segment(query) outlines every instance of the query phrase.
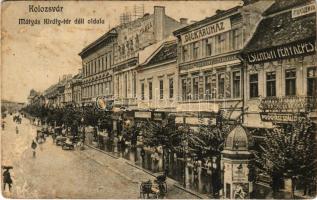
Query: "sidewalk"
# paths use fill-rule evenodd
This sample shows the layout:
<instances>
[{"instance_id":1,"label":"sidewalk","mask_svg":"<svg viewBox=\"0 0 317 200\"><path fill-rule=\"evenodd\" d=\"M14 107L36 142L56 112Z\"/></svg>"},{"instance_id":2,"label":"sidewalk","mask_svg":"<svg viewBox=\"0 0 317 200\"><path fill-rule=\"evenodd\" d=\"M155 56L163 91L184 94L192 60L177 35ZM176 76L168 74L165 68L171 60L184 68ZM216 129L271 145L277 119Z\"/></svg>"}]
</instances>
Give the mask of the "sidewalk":
<instances>
[{"instance_id":1,"label":"sidewalk","mask_svg":"<svg viewBox=\"0 0 317 200\"><path fill-rule=\"evenodd\" d=\"M149 180L154 180L154 177L159 174L153 174L153 173L138 166L126 160L127 159L117 157L108 152L103 151L92 146L86 145L86 149L82 151L78 151L78 153L94 161L103 166L108 170L110 170L117 175L122 177L127 180L130 184L136 184L136 189L139 189L141 182ZM186 199L209 198L206 196L204 196L178 186L177 182L172 179L167 178L168 191L166 198L179 199ZM140 198L138 197L130 197L133 198Z\"/></svg>"}]
</instances>

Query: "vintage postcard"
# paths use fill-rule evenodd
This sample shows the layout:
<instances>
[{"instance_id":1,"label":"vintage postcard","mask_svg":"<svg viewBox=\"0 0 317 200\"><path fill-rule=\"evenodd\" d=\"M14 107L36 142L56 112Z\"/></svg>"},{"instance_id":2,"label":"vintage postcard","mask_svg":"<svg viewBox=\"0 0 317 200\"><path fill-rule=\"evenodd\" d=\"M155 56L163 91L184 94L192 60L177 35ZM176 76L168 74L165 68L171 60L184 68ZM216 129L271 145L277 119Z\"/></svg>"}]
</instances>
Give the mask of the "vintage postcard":
<instances>
[{"instance_id":1,"label":"vintage postcard","mask_svg":"<svg viewBox=\"0 0 317 200\"><path fill-rule=\"evenodd\" d=\"M199 1L71 1L9 1L1 3L1 193L3 198L44 199L144 199L148 198L173 199L310 199L316 198L317 156L316 136L317 126L316 2L312 0L221 0Z\"/></svg>"}]
</instances>

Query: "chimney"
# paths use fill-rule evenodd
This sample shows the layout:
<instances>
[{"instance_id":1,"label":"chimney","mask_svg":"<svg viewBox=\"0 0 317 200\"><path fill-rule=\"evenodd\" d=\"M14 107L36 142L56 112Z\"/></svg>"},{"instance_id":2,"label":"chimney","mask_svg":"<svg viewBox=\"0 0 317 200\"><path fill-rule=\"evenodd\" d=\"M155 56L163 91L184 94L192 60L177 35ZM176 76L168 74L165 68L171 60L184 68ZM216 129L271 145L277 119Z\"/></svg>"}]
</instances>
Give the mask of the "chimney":
<instances>
[{"instance_id":1,"label":"chimney","mask_svg":"<svg viewBox=\"0 0 317 200\"><path fill-rule=\"evenodd\" d=\"M180 23L183 25L187 25L188 23L188 19L186 18L180 18Z\"/></svg>"},{"instance_id":2,"label":"chimney","mask_svg":"<svg viewBox=\"0 0 317 200\"><path fill-rule=\"evenodd\" d=\"M161 6L154 6L154 36L156 41L160 41L164 39L164 37L165 29L164 31L165 25L165 7Z\"/></svg>"}]
</instances>

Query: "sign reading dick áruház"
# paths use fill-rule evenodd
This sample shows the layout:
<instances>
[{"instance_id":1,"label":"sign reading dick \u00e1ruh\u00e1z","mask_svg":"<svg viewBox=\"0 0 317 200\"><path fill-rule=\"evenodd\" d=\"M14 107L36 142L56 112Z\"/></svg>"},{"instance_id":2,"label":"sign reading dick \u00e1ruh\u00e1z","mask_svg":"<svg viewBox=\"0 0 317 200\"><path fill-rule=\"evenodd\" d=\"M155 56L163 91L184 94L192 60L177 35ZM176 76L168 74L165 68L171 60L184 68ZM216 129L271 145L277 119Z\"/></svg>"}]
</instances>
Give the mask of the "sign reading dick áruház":
<instances>
[{"instance_id":1,"label":"sign reading dick \u00e1ruh\u00e1z","mask_svg":"<svg viewBox=\"0 0 317 200\"><path fill-rule=\"evenodd\" d=\"M301 56L308 55L315 53L315 41L316 39L312 37L307 39L298 41L291 43L261 50L244 54L242 55L246 61L250 64L254 64L273 61L290 58Z\"/></svg>"}]
</instances>

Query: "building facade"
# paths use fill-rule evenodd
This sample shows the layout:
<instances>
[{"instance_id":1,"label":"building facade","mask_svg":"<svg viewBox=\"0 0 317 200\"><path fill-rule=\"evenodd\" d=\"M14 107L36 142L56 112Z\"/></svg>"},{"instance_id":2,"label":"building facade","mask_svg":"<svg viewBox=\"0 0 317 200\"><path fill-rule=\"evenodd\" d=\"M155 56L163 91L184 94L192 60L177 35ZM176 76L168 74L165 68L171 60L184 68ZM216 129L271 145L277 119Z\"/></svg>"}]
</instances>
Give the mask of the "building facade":
<instances>
[{"instance_id":1,"label":"building facade","mask_svg":"<svg viewBox=\"0 0 317 200\"><path fill-rule=\"evenodd\" d=\"M138 104L138 108L134 112L135 120L141 119L141 120L145 118L160 122L165 121L170 113L175 113L176 109L178 89L177 82L178 73L177 66L176 58L177 54L177 45L175 39L164 42L155 50L153 54L146 59L136 68L137 74L137 96L139 97Z\"/></svg>"},{"instance_id":2,"label":"building facade","mask_svg":"<svg viewBox=\"0 0 317 200\"><path fill-rule=\"evenodd\" d=\"M72 89L72 102L75 107L80 107L82 102L81 103L82 96L82 92L81 88L82 82L82 73L80 69L80 72L76 75L73 77L71 85Z\"/></svg>"},{"instance_id":3,"label":"building facade","mask_svg":"<svg viewBox=\"0 0 317 200\"><path fill-rule=\"evenodd\" d=\"M311 1L298 1L282 11L275 9L283 5L276 3L265 13L265 17L261 22L258 29L245 49L243 55L246 64L245 77L246 81L244 92L246 112L244 121L246 126L259 128L268 127L272 127L276 123L288 123L297 119L299 113L309 113L309 116L316 121L317 72L316 63L316 17L315 12L301 12L300 16L297 13L301 10L315 10L315 4ZM264 30L266 34L261 34Z\"/></svg>"},{"instance_id":4,"label":"building facade","mask_svg":"<svg viewBox=\"0 0 317 200\"><path fill-rule=\"evenodd\" d=\"M137 85L138 83L136 67L142 62L142 59L146 58L161 45L157 43L172 35L173 31L183 26L181 22L178 22L165 14L165 7L155 6L153 14L146 14L141 18L131 22L121 25L116 28L118 34L117 43L115 44L114 67L114 90L115 100L114 105L118 107L127 107L133 109L137 107ZM156 46L152 44L158 44Z\"/></svg>"},{"instance_id":5,"label":"building facade","mask_svg":"<svg viewBox=\"0 0 317 200\"><path fill-rule=\"evenodd\" d=\"M86 47L79 53L82 59L82 84L81 88L82 94L82 105L92 105L98 96L105 96L111 99L113 95L113 82L112 78L113 66L113 47L117 34L115 29L113 29L108 32Z\"/></svg>"},{"instance_id":6,"label":"building facade","mask_svg":"<svg viewBox=\"0 0 317 200\"><path fill-rule=\"evenodd\" d=\"M181 123L185 122L189 124L196 125L200 123L198 118L202 118L205 124L208 119L212 118L211 123L216 122L213 116L217 113L221 112L228 118L236 120L242 115L243 105L243 65L239 58L239 52L245 45L255 30L261 18L261 14L273 3L269 1L252 3L244 6L238 6L224 11L218 10L216 14L203 20L173 32L178 39L178 48L179 90L180 100L177 107L178 115L177 121Z\"/></svg>"}]
</instances>

